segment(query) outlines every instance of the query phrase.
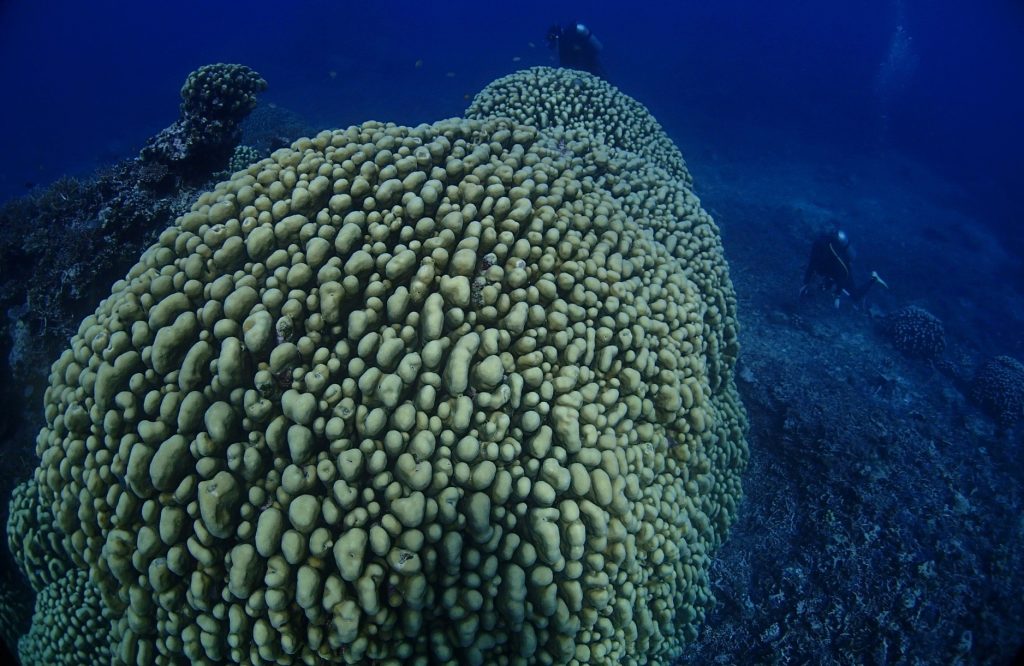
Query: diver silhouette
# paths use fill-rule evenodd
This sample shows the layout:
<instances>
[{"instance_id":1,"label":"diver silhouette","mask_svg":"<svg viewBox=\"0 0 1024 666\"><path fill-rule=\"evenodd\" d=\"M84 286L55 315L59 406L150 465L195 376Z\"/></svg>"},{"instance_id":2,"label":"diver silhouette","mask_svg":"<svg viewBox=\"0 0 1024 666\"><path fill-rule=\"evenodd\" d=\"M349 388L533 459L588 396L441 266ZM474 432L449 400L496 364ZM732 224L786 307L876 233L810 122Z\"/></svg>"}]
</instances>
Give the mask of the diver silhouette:
<instances>
[{"instance_id":1,"label":"diver silhouette","mask_svg":"<svg viewBox=\"0 0 1024 666\"><path fill-rule=\"evenodd\" d=\"M549 28L547 35L548 46L556 51L559 59L559 66L586 71L598 76L602 76L602 69L597 56L603 47L601 43L587 26L582 23L576 23L568 26L555 25Z\"/></svg>"},{"instance_id":2,"label":"diver silhouette","mask_svg":"<svg viewBox=\"0 0 1024 666\"><path fill-rule=\"evenodd\" d=\"M813 281L818 278L823 289L831 292L834 298L834 304L838 309L842 295L849 296L853 302L859 302L876 283L884 287L889 287L876 271L872 271L869 280L859 286L856 285L852 271L853 253L846 233L837 228L830 232L822 234L813 242L800 293L801 297L806 296Z\"/></svg>"}]
</instances>

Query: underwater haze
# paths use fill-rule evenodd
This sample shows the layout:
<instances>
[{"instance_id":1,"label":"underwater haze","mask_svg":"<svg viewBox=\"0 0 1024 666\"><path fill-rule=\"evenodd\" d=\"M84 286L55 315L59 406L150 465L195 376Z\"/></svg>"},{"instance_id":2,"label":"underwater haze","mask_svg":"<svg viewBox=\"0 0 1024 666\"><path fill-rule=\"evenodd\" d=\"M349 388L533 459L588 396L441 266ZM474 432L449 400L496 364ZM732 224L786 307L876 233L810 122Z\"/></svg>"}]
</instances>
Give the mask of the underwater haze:
<instances>
[{"instance_id":1,"label":"underwater haze","mask_svg":"<svg viewBox=\"0 0 1024 666\"><path fill-rule=\"evenodd\" d=\"M8 471L0 481L0 644L23 666L50 664L808 664L1008 664L1024 658L1024 250L1019 176L1024 172L1024 5L1017 1L871 0L861 3L751 2L334 2L38 3L0 2L5 164L0 169L0 446Z\"/></svg>"},{"instance_id":2,"label":"underwater haze","mask_svg":"<svg viewBox=\"0 0 1024 666\"><path fill-rule=\"evenodd\" d=\"M826 148L906 151L978 193L978 202L1009 205L1012 175L1021 169L1022 7L1006 0L966 9L961 3L870 2L857 7L732 1L716 3L646 4L625 9L610 3L519 3L503 12L482 3L445 3L430 13L418 2L393 2L372 11L332 2L302 2L286 13L257 3L243 13L230 3L187 4L162 10L140 5L59 3L44 12L29 3L4 2L1 27L8 124L19 129L6 140L17 170L9 168L0 176L5 198L21 193L26 181L41 184L136 150L137 144L169 122L183 76L203 63L244 61L272 82L265 101L287 106L315 123L341 125L372 117L405 123L459 114L465 97L496 76L527 66L553 63L543 38L549 24L585 20L606 46L603 58L609 80L646 103L673 135L714 138L714 144L799 139Z\"/></svg>"}]
</instances>

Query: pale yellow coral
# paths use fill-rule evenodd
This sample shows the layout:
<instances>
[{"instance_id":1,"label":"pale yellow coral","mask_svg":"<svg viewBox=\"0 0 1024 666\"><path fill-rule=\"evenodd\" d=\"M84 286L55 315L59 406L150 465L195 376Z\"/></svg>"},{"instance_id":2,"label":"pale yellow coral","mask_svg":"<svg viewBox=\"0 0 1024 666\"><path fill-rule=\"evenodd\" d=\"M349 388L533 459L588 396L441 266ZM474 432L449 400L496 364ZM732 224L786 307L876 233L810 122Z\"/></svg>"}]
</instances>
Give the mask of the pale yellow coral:
<instances>
[{"instance_id":1,"label":"pale yellow coral","mask_svg":"<svg viewBox=\"0 0 1024 666\"><path fill-rule=\"evenodd\" d=\"M720 542L735 512L746 455L743 414L731 378L735 349L732 293L715 230L680 178L651 163L665 157L656 142L648 155L616 151L577 127L569 154L551 147L542 129L493 120L455 120L412 128L370 123L301 140L221 184L167 231L85 322L52 372L36 482L76 561L86 566L116 621L113 652L135 662L252 663L573 663L668 663L694 634L709 600L706 554ZM629 192L651 192L657 213L642 219Z\"/></svg>"}]
</instances>

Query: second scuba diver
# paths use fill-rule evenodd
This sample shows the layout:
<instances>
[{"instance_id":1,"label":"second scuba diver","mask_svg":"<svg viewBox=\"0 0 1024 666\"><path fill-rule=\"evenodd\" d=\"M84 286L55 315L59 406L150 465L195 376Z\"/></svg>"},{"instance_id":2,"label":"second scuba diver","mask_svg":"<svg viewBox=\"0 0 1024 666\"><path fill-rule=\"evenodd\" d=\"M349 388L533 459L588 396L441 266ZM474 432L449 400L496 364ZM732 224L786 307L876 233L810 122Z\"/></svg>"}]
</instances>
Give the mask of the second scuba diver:
<instances>
[{"instance_id":1,"label":"second scuba diver","mask_svg":"<svg viewBox=\"0 0 1024 666\"><path fill-rule=\"evenodd\" d=\"M586 71L598 76L602 76L598 55L602 48L602 44L588 27L581 22L568 26L553 25L548 31L547 38L548 45L558 53L559 66Z\"/></svg>"},{"instance_id":2,"label":"second scuba diver","mask_svg":"<svg viewBox=\"0 0 1024 666\"><path fill-rule=\"evenodd\" d=\"M858 286L855 282L852 271L852 261L853 255L847 234L843 231L837 228L832 231L821 235L813 242L800 293L801 297L806 295L815 278L819 278L823 289L831 292L834 298L834 304L838 309L842 295L849 296L853 302L859 302L875 284L888 287L876 271L872 271L869 280Z\"/></svg>"}]
</instances>

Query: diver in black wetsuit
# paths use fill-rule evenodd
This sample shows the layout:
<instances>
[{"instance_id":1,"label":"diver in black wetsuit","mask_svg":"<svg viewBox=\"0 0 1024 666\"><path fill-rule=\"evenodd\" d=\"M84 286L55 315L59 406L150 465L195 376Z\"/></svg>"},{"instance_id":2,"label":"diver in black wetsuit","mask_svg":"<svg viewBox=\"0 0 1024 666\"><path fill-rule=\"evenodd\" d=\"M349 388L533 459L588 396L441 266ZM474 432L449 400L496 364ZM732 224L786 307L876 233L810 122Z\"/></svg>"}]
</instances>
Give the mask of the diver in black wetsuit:
<instances>
[{"instance_id":1,"label":"diver in black wetsuit","mask_svg":"<svg viewBox=\"0 0 1024 666\"><path fill-rule=\"evenodd\" d=\"M569 26L554 25L548 30L547 39L549 47L557 51L560 66L586 71L598 76L602 75L598 55L602 48L602 44L591 31L588 27L581 23L577 23Z\"/></svg>"},{"instance_id":2,"label":"diver in black wetsuit","mask_svg":"<svg viewBox=\"0 0 1024 666\"><path fill-rule=\"evenodd\" d=\"M834 304L838 309L841 296L848 296L855 302L859 302L876 283L884 287L888 286L876 272L872 271L870 279L858 287L855 283L852 272L852 252L849 245L849 238L843 230L835 229L834 231L821 235L813 242L800 293L801 297L806 295L815 276L820 277L823 289L831 291L834 297Z\"/></svg>"}]
</instances>

